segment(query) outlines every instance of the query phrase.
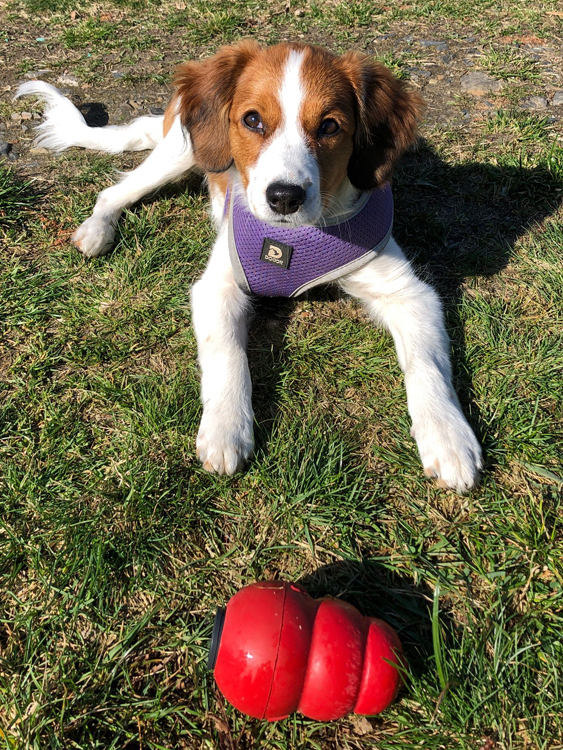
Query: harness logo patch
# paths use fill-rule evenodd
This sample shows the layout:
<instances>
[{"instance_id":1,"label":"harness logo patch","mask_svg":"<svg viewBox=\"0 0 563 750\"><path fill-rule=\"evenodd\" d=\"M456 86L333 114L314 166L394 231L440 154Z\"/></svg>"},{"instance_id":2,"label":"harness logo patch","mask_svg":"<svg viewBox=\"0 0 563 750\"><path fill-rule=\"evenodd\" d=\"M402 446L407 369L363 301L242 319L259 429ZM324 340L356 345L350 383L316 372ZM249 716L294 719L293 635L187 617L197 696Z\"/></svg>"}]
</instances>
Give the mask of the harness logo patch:
<instances>
[{"instance_id":1,"label":"harness logo patch","mask_svg":"<svg viewBox=\"0 0 563 750\"><path fill-rule=\"evenodd\" d=\"M262 261L268 262L282 267L288 270L290 263L293 250L292 247L278 241L270 239L266 237L264 240L260 257Z\"/></svg>"}]
</instances>

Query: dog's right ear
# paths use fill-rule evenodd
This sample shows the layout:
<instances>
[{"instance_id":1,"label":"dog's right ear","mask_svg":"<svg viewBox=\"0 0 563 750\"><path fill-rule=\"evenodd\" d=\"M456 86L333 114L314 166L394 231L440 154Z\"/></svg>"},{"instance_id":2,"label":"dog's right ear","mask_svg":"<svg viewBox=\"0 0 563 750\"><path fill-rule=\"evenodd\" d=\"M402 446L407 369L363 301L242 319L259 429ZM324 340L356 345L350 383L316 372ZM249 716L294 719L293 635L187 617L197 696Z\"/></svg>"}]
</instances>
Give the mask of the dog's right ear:
<instances>
[{"instance_id":1,"label":"dog's right ear","mask_svg":"<svg viewBox=\"0 0 563 750\"><path fill-rule=\"evenodd\" d=\"M232 159L229 138L229 111L238 79L248 62L256 56L260 49L258 43L248 40L232 46L223 47L212 57L206 60L195 62L191 61L179 66L174 79L176 90L174 97L181 123L189 132L197 165L206 172L224 172L232 165Z\"/></svg>"}]
</instances>

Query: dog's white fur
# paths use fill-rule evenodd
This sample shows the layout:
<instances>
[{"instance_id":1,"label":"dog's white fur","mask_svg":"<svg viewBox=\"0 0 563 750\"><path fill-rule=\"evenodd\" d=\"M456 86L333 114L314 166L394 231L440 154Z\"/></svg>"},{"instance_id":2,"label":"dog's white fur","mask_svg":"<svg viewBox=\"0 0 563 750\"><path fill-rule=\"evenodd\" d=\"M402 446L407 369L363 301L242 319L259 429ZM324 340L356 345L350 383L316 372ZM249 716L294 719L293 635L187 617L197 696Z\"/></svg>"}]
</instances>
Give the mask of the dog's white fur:
<instances>
[{"instance_id":1,"label":"dog's white fur","mask_svg":"<svg viewBox=\"0 0 563 750\"><path fill-rule=\"evenodd\" d=\"M445 330L441 303L433 289L418 278L393 238L379 257L338 281L345 291L363 302L371 317L390 331L396 346L399 362L404 374L412 429L426 474L436 478L439 484L465 493L478 479L482 463L480 447L461 410L452 385L448 337ZM236 283L229 257L223 194L211 185L212 214L219 233L205 272L192 289L192 310L202 376L201 383L203 414L197 440L197 454L207 470L233 475L253 452L252 388L246 354L247 324L252 302ZM78 110L52 86L42 81L29 81L21 86L16 95L37 95L46 103L45 120L39 127L38 144L57 151L75 146L115 153L128 150L154 149L141 165L100 194L91 216L75 231L72 240L87 258L105 254L113 244L116 224L123 209L194 167L195 161L190 139L177 114L169 131L163 137L163 117L141 117L124 126L89 128ZM357 194L348 181L322 211L318 167L301 130L298 115L304 90L300 80L301 52L289 53L280 94L285 121L251 168L246 193L248 204L258 218L276 224L278 219L264 198L267 185L276 180L297 183L306 190L307 197L301 210L288 221L306 225L351 205ZM230 168L230 178L242 189L235 166Z\"/></svg>"}]
</instances>

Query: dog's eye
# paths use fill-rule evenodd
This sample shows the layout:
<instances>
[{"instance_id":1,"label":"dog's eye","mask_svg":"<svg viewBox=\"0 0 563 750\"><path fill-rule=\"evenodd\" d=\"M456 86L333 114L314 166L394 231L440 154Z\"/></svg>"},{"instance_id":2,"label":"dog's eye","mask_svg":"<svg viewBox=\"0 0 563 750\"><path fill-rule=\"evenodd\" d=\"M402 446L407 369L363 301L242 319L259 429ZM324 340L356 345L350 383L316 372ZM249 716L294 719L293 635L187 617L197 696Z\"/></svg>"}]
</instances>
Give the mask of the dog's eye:
<instances>
[{"instance_id":1,"label":"dog's eye","mask_svg":"<svg viewBox=\"0 0 563 750\"><path fill-rule=\"evenodd\" d=\"M329 136L336 135L340 131L340 127L337 121L331 118L326 118L321 124L318 132L319 136Z\"/></svg>"},{"instance_id":2,"label":"dog's eye","mask_svg":"<svg viewBox=\"0 0 563 750\"><path fill-rule=\"evenodd\" d=\"M264 127L259 113L255 111L251 111L243 117L243 122L245 126L254 131L264 133Z\"/></svg>"}]
</instances>

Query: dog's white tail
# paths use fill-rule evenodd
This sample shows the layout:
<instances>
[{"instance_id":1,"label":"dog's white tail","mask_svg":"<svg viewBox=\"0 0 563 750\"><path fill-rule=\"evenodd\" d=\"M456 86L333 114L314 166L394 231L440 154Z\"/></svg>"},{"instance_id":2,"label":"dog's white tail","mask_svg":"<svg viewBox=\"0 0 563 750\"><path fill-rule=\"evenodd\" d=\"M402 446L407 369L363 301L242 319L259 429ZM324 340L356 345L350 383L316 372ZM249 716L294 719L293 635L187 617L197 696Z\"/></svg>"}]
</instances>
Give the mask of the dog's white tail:
<instances>
[{"instance_id":1,"label":"dog's white tail","mask_svg":"<svg viewBox=\"0 0 563 750\"><path fill-rule=\"evenodd\" d=\"M152 149L163 139L163 116L142 116L125 125L121 126L89 127L78 109L51 84L38 80L22 83L17 91L15 97L34 95L40 98L46 105L44 112L45 120L37 127L36 145L55 151L61 151L73 146L113 153Z\"/></svg>"}]
</instances>

